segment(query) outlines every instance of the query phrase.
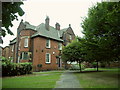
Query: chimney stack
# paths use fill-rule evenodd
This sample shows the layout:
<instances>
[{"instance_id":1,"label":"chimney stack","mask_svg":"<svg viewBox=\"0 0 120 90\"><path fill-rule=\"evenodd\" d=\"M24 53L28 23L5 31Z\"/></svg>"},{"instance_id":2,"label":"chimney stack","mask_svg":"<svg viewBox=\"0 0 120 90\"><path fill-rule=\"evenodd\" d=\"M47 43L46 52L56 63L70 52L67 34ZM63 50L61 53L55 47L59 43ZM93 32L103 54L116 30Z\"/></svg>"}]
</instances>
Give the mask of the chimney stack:
<instances>
[{"instance_id":1,"label":"chimney stack","mask_svg":"<svg viewBox=\"0 0 120 90\"><path fill-rule=\"evenodd\" d=\"M56 22L55 26L56 30L60 30L60 24Z\"/></svg>"},{"instance_id":2,"label":"chimney stack","mask_svg":"<svg viewBox=\"0 0 120 90\"><path fill-rule=\"evenodd\" d=\"M49 29L49 18L50 17L46 16L45 23L45 27L48 31Z\"/></svg>"}]
</instances>

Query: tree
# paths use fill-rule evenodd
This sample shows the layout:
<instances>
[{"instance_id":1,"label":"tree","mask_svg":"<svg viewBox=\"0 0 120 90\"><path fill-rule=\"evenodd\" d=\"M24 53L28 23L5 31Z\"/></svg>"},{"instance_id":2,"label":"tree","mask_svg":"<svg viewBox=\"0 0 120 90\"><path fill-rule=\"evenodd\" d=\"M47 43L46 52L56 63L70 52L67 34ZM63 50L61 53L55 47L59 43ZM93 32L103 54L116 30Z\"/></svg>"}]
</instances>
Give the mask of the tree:
<instances>
[{"instance_id":1,"label":"tree","mask_svg":"<svg viewBox=\"0 0 120 90\"><path fill-rule=\"evenodd\" d=\"M85 35L84 37L86 41L85 46L88 60L89 59L96 60L98 62L108 62L118 60L120 57L119 50L120 52L120 25L118 21L120 17L120 13L117 12L120 12L120 3L118 2L101 2L103 3L98 3L92 7L90 9L89 7L88 15L89 16L85 17L82 23L83 33Z\"/></svg>"},{"instance_id":2,"label":"tree","mask_svg":"<svg viewBox=\"0 0 120 90\"><path fill-rule=\"evenodd\" d=\"M14 3L10 2L2 2L2 26L3 28L4 26L4 30L2 27L2 29L0 33L0 41L2 41L2 40L1 36L5 37L5 36L7 33L11 35L13 35L13 33L9 28L13 26L12 21L16 19L17 20L18 20L18 16L23 16L24 14L24 12L20 6L24 3L22 2L12 2Z\"/></svg>"},{"instance_id":3,"label":"tree","mask_svg":"<svg viewBox=\"0 0 120 90\"><path fill-rule=\"evenodd\" d=\"M85 61L84 60L83 55L81 51L81 44L77 39L77 38L73 41L71 41L73 42L69 44L63 48L62 53L62 58L65 62L69 61L72 62L77 61L79 64L80 70L81 72L81 62Z\"/></svg>"}]
</instances>

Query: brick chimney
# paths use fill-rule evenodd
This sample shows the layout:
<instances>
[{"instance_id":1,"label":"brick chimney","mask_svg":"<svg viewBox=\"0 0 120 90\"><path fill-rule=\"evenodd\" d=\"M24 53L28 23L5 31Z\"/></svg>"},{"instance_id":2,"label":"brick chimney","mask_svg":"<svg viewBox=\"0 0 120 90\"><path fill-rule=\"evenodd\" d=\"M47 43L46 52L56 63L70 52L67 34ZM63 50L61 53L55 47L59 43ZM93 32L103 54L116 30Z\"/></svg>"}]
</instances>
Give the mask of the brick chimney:
<instances>
[{"instance_id":1,"label":"brick chimney","mask_svg":"<svg viewBox=\"0 0 120 90\"><path fill-rule=\"evenodd\" d=\"M45 20L45 27L48 31L49 29L49 17L47 16Z\"/></svg>"},{"instance_id":2,"label":"brick chimney","mask_svg":"<svg viewBox=\"0 0 120 90\"><path fill-rule=\"evenodd\" d=\"M55 26L56 30L60 30L60 24L56 22Z\"/></svg>"}]
</instances>

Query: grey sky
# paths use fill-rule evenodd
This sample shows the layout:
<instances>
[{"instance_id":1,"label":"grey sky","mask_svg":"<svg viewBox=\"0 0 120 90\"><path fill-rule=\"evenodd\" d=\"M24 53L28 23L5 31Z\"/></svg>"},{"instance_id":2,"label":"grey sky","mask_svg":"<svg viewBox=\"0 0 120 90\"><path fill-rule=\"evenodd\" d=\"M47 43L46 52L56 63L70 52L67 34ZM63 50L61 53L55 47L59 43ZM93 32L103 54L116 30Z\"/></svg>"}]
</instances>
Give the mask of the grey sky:
<instances>
[{"instance_id":1,"label":"grey sky","mask_svg":"<svg viewBox=\"0 0 120 90\"><path fill-rule=\"evenodd\" d=\"M25 15L21 17L19 17L19 21L13 21L13 25L15 25L11 28L12 32L13 30L14 36L7 35L4 39L3 37L4 44L0 44L0 46L6 47L5 46L9 45L10 40L14 39L16 36L17 28L22 18L24 21L28 21L31 24L36 26L40 24L45 22L46 15L49 16L50 20L50 25L55 27L55 23L57 22L59 23L61 27L60 27L61 29L66 28L71 24L71 26L73 30L76 35L81 37L84 35L81 33L82 29L81 27L82 17L83 17L87 16L88 8L95 4L96 2L100 2L102 0L24 0L24 5L21 6L25 12Z\"/></svg>"}]
</instances>

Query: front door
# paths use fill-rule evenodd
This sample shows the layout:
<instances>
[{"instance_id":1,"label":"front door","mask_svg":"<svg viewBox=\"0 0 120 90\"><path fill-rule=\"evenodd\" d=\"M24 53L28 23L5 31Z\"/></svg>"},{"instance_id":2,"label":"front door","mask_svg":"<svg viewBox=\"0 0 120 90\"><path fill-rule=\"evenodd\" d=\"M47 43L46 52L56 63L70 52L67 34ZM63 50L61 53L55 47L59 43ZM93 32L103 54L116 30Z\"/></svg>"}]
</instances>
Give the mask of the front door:
<instances>
[{"instance_id":1,"label":"front door","mask_svg":"<svg viewBox=\"0 0 120 90\"><path fill-rule=\"evenodd\" d=\"M61 67L61 62L59 57L58 60L58 67Z\"/></svg>"}]
</instances>

